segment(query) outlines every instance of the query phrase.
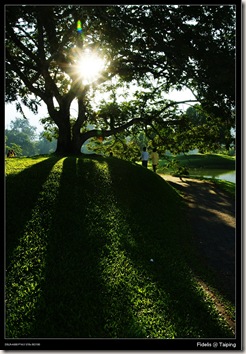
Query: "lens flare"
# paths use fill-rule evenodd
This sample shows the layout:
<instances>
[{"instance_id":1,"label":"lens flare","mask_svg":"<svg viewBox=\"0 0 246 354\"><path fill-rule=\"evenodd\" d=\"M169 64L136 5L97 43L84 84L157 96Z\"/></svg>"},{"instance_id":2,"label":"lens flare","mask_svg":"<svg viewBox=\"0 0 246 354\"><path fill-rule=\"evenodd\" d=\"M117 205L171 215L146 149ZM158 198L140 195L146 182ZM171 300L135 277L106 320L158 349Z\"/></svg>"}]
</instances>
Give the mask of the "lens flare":
<instances>
[{"instance_id":1,"label":"lens flare","mask_svg":"<svg viewBox=\"0 0 246 354\"><path fill-rule=\"evenodd\" d=\"M82 27L81 22L79 19L77 22L77 31L80 35L82 32Z\"/></svg>"}]
</instances>

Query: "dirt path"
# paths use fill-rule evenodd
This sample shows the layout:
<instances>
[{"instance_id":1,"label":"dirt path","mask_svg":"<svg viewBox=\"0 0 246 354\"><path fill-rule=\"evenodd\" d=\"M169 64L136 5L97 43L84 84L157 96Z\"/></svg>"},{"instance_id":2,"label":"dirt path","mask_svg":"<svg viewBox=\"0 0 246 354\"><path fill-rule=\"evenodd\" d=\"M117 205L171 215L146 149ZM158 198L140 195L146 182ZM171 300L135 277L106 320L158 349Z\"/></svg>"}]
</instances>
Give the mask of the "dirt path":
<instances>
[{"instance_id":1,"label":"dirt path","mask_svg":"<svg viewBox=\"0 0 246 354\"><path fill-rule=\"evenodd\" d=\"M181 191L182 195L188 206L188 215L189 221L193 227L195 236L194 240L196 248L205 262L217 275L220 287L233 303L235 302L235 290L236 286L235 281L235 244L236 234L235 229L236 225L235 218L235 204L232 198L222 191L218 190L212 182L185 178L181 182L180 178L167 175L159 175L162 177L175 188Z\"/></svg>"}]
</instances>

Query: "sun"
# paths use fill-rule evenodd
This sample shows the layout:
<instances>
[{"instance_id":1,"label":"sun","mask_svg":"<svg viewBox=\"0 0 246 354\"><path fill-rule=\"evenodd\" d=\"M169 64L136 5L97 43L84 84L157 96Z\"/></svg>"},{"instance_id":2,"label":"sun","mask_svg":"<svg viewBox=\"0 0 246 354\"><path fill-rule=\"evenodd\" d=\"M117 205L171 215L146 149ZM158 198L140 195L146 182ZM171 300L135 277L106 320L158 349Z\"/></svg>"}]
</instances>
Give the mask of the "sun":
<instances>
[{"instance_id":1,"label":"sun","mask_svg":"<svg viewBox=\"0 0 246 354\"><path fill-rule=\"evenodd\" d=\"M90 84L97 80L99 78L100 74L105 67L105 63L103 59L99 57L96 53L90 52L84 52L80 57L78 64L78 71L82 79L83 84Z\"/></svg>"}]
</instances>

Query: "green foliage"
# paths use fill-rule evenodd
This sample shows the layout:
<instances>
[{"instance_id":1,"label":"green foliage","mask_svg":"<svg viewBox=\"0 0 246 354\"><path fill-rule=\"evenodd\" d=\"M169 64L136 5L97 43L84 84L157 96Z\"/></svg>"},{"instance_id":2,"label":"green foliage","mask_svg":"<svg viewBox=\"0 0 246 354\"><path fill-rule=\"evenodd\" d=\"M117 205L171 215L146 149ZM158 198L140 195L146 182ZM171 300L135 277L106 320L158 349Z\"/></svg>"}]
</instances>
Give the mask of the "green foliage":
<instances>
[{"instance_id":1,"label":"green foliage","mask_svg":"<svg viewBox=\"0 0 246 354\"><path fill-rule=\"evenodd\" d=\"M9 150L14 150L15 157L16 156L21 156L23 151L21 147L21 146L18 145L12 142L10 145L11 146L7 146L6 144L6 156Z\"/></svg>"},{"instance_id":2,"label":"green foliage","mask_svg":"<svg viewBox=\"0 0 246 354\"><path fill-rule=\"evenodd\" d=\"M37 146L38 152L40 155L45 154L49 154L54 153L56 149L57 141L53 138L46 138L46 134L45 133L41 133L37 142Z\"/></svg>"},{"instance_id":3,"label":"green foliage","mask_svg":"<svg viewBox=\"0 0 246 354\"><path fill-rule=\"evenodd\" d=\"M125 138L124 134L117 134L117 136L102 140L100 139L91 139L87 146L88 149L96 153L101 154L107 156L111 156L132 162L138 161L140 157L140 149L137 143L129 138Z\"/></svg>"},{"instance_id":4,"label":"green foliage","mask_svg":"<svg viewBox=\"0 0 246 354\"><path fill-rule=\"evenodd\" d=\"M172 160L171 162L167 164L167 168L173 170L172 175L175 176L181 177L183 176L187 176L189 175L189 171L187 167L186 166L182 166L177 160Z\"/></svg>"},{"instance_id":5,"label":"green foliage","mask_svg":"<svg viewBox=\"0 0 246 354\"><path fill-rule=\"evenodd\" d=\"M55 125L53 121L50 117L47 117L43 118L39 121L42 123L44 127L43 137L47 139L48 141L52 141L52 139L57 139L59 134L58 135L58 130L56 125Z\"/></svg>"},{"instance_id":6,"label":"green foliage","mask_svg":"<svg viewBox=\"0 0 246 354\"><path fill-rule=\"evenodd\" d=\"M168 125L168 121L163 119L155 120L147 131L147 133L155 145L159 146L163 150L170 150L173 154L186 153L191 150L198 149L202 153L214 151L214 152L221 151L223 149L228 151L234 147L235 141L231 129L231 125L225 122L220 118L206 112L203 109L200 105L196 105L187 109L185 113L181 113L176 110L172 112L171 118Z\"/></svg>"},{"instance_id":7,"label":"green foliage","mask_svg":"<svg viewBox=\"0 0 246 354\"><path fill-rule=\"evenodd\" d=\"M6 297L6 329L8 338L159 338L163 339L182 338L233 338L233 334L217 310L212 299L202 289L196 280L199 270L196 263L191 269L188 260L195 259L190 243L192 235L187 223L184 206L179 196L163 179L138 165L117 159L98 157L70 157L61 159L50 157L20 158L6 160L7 217L6 224L6 252L7 256Z\"/></svg>"},{"instance_id":8,"label":"green foliage","mask_svg":"<svg viewBox=\"0 0 246 354\"><path fill-rule=\"evenodd\" d=\"M36 127L30 125L28 121L21 119L17 118L10 123L10 129L5 129L6 151L6 155L8 150L13 149L15 152L16 156L32 156L40 154L45 154L54 152L56 147L56 142L54 138L54 134L46 130L37 137L36 132Z\"/></svg>"},{"instance_id":9,"label":"green foliage","mask_svg":"<svg viewBox=\"0 0 246 354\"><path fill-rule=\"evenodd\" d=\"M158 134L161 127L160 135L168 147L174 145L173 150L187 151L197 138L197 143L211 146L230 143L230 129L235 127L235 41L237 6L219 5L212 6L146 5L86 6L77 5L45 6L27 5L6 7L6 102L17 101L17 109L23 114L22 104L37 113L41 100L46 104L51 120L58 128L57 154L79 154L82 145L89 138L97 136L98 132L102 131L105 138L124 131L135 124L146 130L150 129L150 135ZM189 88L211 121L200 126L196 124L191 127L186 115L179 112L177 102L171 102L164 96L173 89L180 90L185 87ZM82 82L82 77L79 67L79 60L84 51L99 54L105 61L105 66L99 77L89 85ZM110 94L110 101L103 107L92 108L91 101L93 95L100 85ZM116 101L117 88L128 87L124 102L119 106ZM73 100L77 105L77 115L75 123L71 118L71 109ZM79 17L83 26L83 38L76 31L76 22ZM129 94L129 89L132 85L139 89L132 100ZM88 134L88 124L92 124L97 127Z\"/></svg>"},{"instance_id":10,"label":"green foliage","mask_svg":"<svg viewBox=\"0 0 246 354\"><path fill-rule=\"evenodd\" d=\"M18 156L23 155L34 155L38 153L36 145L36 135L35 130L37 129L29 124L28 120L18 119L17 118L13 121L11 121L10 128L5 130L6 141L8 144L5 149L8 150L8 146L14 149Z\"/></svg>"}]
</instances>

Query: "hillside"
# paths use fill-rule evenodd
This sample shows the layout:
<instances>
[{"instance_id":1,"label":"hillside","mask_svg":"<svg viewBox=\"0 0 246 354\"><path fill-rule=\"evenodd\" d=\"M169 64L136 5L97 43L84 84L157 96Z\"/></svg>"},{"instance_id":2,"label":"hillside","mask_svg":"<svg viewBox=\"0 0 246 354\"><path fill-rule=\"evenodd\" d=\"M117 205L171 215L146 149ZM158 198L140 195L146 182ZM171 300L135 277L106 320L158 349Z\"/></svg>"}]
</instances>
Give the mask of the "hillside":
<instances>
[{"instance_id":1,"label":"hillside","mask_svg":"<svg viewBox=\"0 0 246 354\"><path fill-rule=\"evenodd\" d=\"M166 338L228 338L234 336L217 311L212 301L197 282L194 271L188 267L187 259L192 256L190 248L191 231L185 217L184 205L179 194L159 176L137 165L113 158L73 158L44 158L14 159L6 161L6 204L7 304L7 336L13 338Z\"/></svg>"}]
</instances>

